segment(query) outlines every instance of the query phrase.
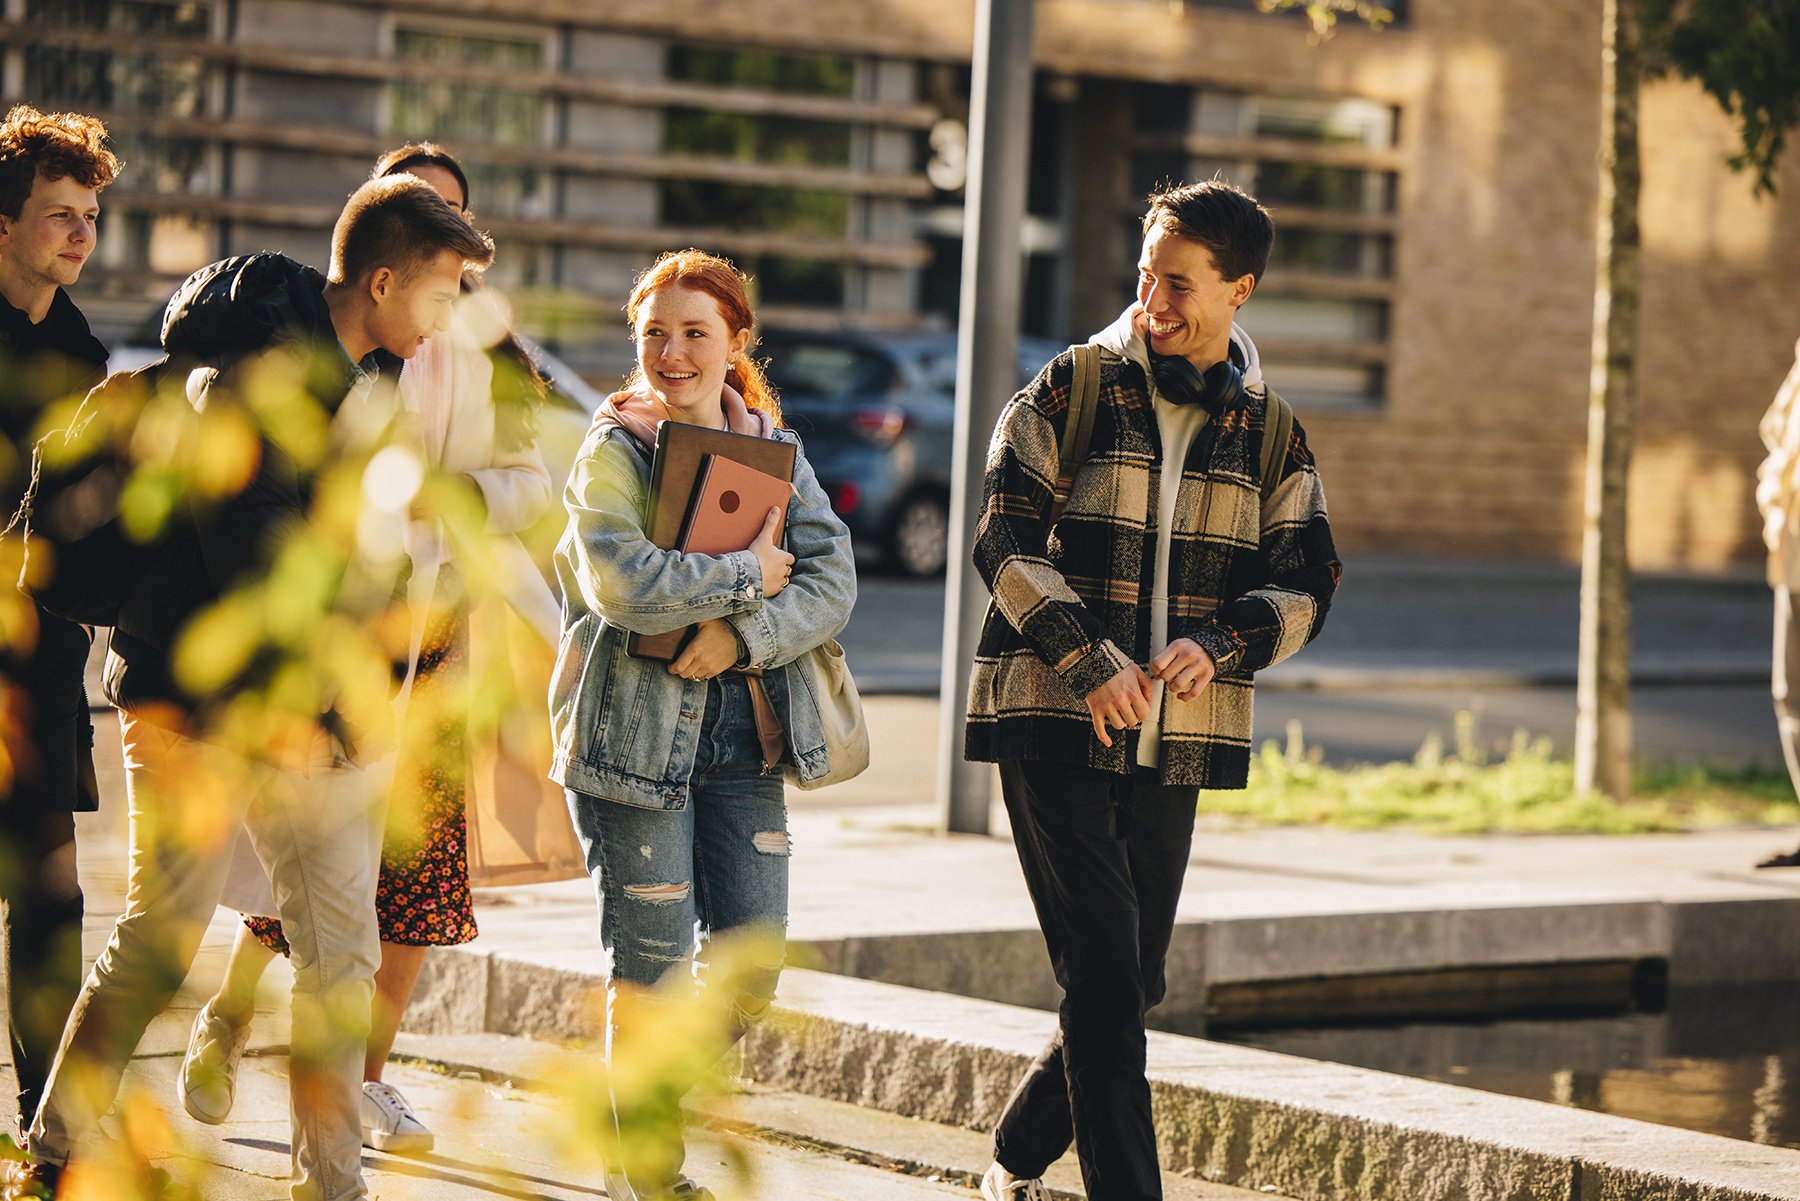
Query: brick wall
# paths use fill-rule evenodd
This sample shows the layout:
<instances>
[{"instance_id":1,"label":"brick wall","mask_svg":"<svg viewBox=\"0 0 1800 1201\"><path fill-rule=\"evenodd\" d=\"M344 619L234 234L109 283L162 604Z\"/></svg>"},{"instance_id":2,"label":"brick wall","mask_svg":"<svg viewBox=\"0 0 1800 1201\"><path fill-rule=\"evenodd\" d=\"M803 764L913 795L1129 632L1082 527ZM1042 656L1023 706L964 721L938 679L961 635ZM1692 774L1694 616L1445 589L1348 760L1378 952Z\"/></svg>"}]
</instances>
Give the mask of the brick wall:
<instances>
[{"instance_id":1,"label":"brick wall","mask_svg":"<svg viewBox=\"0 0 1800 1201\"><path fill-rule=\"evenodd\" d=\"M1319 47L1291 22L1198 12L1181 21L1146 3L1135 22L1121 22L1118 2L1048 3L1039 39L1049 60L1094 63L1093 51L1114 49L1144 76L1278 92L1364 95L1400 105L1402 152L1389 397L1381 412L1301 414L1321 463L1344 550L1575 559L1579 558L1594 269L1599 36L1597 7L1544 2L1526 6L1500 0L1419 0L1408 28L1376 35L1356 28ZM1789 156L1778 200L1752 197L1750 181L1724 166L1735 139L1729 120L1692 84L1653 83L1644 94L1643 296L1630 543L1637 566L1708 569L1757 561L1761 553L1752 497L1759 417L1792 359L1800 322L1794 282L1800 271L1800 165ZM1242 316L1255 334L1255 301Z\"/></svg>"}]
</instances>

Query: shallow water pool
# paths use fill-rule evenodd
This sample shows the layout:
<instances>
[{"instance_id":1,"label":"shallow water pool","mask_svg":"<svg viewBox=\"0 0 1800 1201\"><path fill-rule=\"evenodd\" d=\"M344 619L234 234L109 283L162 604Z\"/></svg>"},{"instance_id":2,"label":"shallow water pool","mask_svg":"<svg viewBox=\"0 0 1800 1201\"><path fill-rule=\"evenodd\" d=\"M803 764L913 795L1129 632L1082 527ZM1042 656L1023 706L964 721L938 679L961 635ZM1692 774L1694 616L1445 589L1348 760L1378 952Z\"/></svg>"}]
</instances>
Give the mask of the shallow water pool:
<instances>
[{"instance_id":1,"label":"shallow water pool","mask_svg":"<svg viewBox=\"0 0 1800 1201\"><path fill-rule=\"evenodd\" d=\"M1279 1052L1455 1084L1768 1144L1800 1148L1800 984L1671 991L1661 1012L1613 1016L1410 1022L1242 1031L1197 1029L1194 1022L1173 1021L1161 1028Z\"/></svg>"}]
</instances>

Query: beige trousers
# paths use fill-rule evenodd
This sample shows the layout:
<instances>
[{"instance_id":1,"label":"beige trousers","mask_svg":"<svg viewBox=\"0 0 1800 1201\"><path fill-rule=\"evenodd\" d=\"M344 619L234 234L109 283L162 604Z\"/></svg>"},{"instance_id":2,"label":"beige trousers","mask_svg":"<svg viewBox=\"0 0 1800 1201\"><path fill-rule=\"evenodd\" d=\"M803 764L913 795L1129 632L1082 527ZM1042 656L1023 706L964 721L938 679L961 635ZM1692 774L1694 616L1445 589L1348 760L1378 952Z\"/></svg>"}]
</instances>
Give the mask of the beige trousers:
<instances>
[{"instance_id":1,"label":"beige trousers","mask_svg":"<svg viewBox=\"0 0 1800 1201\"><path fill-rule=\"evenodd\" d=\"M360 1083L379 948L373 904L375 876L369 828L381 829L378 794L362 769L343 761L323 734L283 764L242 759L228 750L125 715L121 718L131 827L127 903L71 1014L27 1145L36 1156L62 1163L94 1138L99 1120L116 1100L125 1067L151 1019L169 1003L185 976L218 902L237 829L245 827L270 880L290 945L294 972L290 1069L294 1201L357 1201L368 1196L361 1172Z\"/></svg>"},{"instance_id":2,"label":"beige trousers","mask_svg":"<svg viewBox=\"0 0 1800 1201\"><path fill-rule=\"evenodd\" d=\"M1774 627L1772 693L1781 744L1787 767L1796 790L1800 793L1800 691L1800 635L1791 589L1779 586L1774 589Z\"/></svg>"}]
</instances>

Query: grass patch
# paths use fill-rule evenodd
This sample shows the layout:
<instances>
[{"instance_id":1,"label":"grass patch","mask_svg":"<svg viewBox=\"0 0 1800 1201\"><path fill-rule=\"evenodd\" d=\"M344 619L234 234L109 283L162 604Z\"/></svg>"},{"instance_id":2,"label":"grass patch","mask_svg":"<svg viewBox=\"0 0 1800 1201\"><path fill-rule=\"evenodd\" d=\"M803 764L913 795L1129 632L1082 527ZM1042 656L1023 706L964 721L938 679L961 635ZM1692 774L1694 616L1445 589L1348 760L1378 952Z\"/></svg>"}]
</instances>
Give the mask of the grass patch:
<instances>
[{"instance_id":1,"label":"grass patch","mask_svg":"<svg viewBox=\"0 0 1800 1201\"><path fill-rule=\"evenodd\" d=\"M1784 768L1646 767L1635 774L1633 799L1624 805L1599 795L1576 795L1573 762L1554 756L1548 739L1531 739L1521 730L1503 756L1490 757L1476 744L1472 714L1457 716L1454 748L1448 748L1434 735L1411 761L1335 768L1323 765L1317 752L1309 751L1297 726L1290 726L1287 746L1270 741L1253 757L1247 790L1203 793L1200 812L1271 825L1317 824L1356 829L1379 829L1400 826L1447 834L1491 832L1636 834L1800 822L1800 809Z\"/></svg>"}]
</instances>

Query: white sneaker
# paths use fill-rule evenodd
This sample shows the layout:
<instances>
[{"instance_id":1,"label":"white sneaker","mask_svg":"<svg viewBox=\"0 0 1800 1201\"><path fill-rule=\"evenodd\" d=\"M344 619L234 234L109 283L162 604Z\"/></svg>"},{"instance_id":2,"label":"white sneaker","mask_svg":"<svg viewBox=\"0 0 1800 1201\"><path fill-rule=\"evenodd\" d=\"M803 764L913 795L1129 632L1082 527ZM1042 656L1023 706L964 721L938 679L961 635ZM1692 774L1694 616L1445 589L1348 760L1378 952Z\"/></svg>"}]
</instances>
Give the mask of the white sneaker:
<instances>
[{"instance_id":1,"label":"white sneaker","mask_svg":"<svg viewBox=\"0 0 1800 1201\"><path fill-rule=\"evenodd\" d=\"M210 1000L197 1014L179 1073L179 1089L185 1111L198 1122L217 1125L226 1121L234 1104L236 1075L249 1037L250 1024L237 1025L213 1015Z\"/></svg>"},{"instance_id":2,"label":"white sneaker","mask_svg":"<svg viewBox=\"0 0 1800 1201\"><path fill-rule=\"evenodd\" d=\"M1017 1178L995 1161L984 1175L980 1184L980 1195L983 1201L1051 1201L1050 1193L1040 1178Z\"/></svg>"},{"instance_id":3,"label":"white sneaker","mask_svg":"<svg viewBox=\"0 0 1800 1201\"><path fill-rule=\"evenodd\" d=\"M623 1172L602 1167L602 1183L605 1197L610 1201L640 1201L639 1195Z\"/></svg>"},{"instance_id":4,"label":"white sneaker","mask_svg":"<svg viewBox=\"0 0 1800 1201\"><path fill-rule=\"evenodd\" d=\"M361 1119L363 1145L379 1150L401 1154L426 1152L433 1148L434 1138L398 1091L384 1082L370 1081L362 1084Z\"/></svg>"}]
</instances>

